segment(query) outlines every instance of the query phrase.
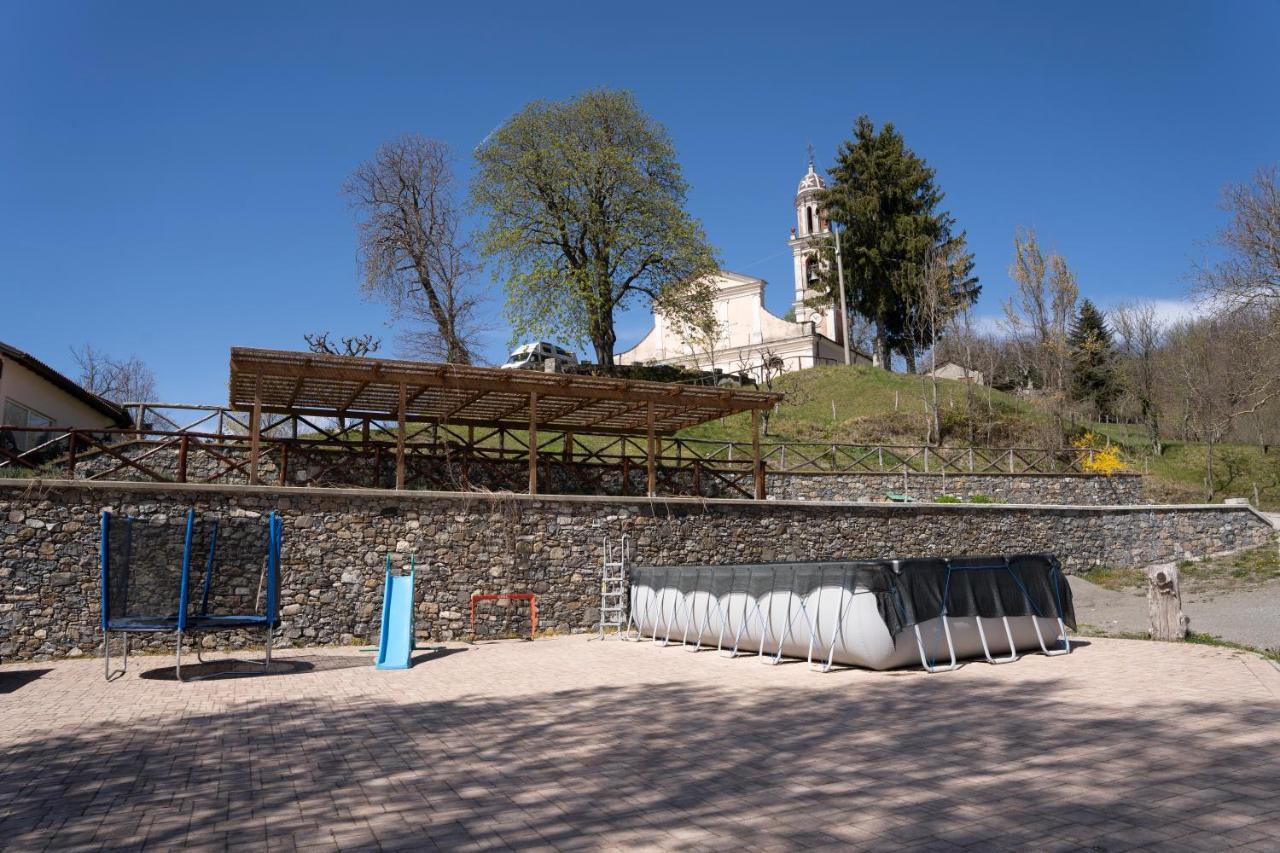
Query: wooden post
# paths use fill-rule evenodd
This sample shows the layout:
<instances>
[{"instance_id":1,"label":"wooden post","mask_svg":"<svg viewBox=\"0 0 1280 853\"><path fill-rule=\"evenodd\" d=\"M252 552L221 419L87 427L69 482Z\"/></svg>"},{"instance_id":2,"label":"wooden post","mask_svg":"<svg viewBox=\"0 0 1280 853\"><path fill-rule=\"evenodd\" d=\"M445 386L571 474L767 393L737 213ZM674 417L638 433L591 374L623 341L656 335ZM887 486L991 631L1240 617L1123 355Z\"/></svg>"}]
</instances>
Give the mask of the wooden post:
<instances>
[{"instance_id":1,"label":"wooden post","mask_svg":"<svg viewBox=\"0 0 1280 853\"><path fill-rule=\"evenodd\" d=\"M756 500L764 500L766 495L764 477L764 466L761 459L760 446L760 410L752 409L751 415L752 437L752 457L754 488L754 496Z\"/></svg>"},{"instance_id":2,"label":"wooden post","mask_svg":"<svg viewBox=\"0 0 1280 853\"><path fill-rule=\"evenodd\" d=\"M528 450L528 493L536 496L538 487L537 476L537 406L538 396L536 392L531 392L529 405Z\"/></svg>"},{"instance_id":3,"label":"wooden post","mask_svg":"<svg viewBox=\"0 0 1280 853\"><path fill-rule=\"evenodd\" d=\"M189 436L185 433L180 436L177 466L177 482L182 483L187 482L187 461L189 445Z\"/></svg>"},{"instance_id":4,"label":"wooden post","mask_svg":"<svg viewBox=\"0 0 1280 853\"><path fill-rule=\"evenodd\" d=\"M646 425L647 445L646 449L647 471L647 493L650 498L656 495L656 489L655 448L656 444L655 429L655 420L653 403L649 402L646 407Z\"/></svg>"},{"instance_id":5,"label":"wooden post","mask_svg":"<svg viewBox=\"0 0 1280 853\"><path fill-rule=\"evenodd\" d=\"M69 433L69 444L67 460L68 475L70 479L75 479L75 473L77 462L77 450L78 436L76 430L72 429Z\"/></svg>"},{"instance_id":6,"label":"wooden post","mask_svg":"<svg viewBox=\"0 0 1280 853\"><path fill-rule=\"evenodd\" d=\"M1155 640L1174 641L1181 641L1185 639L1189 624L1189 618L1182 612L1177 564L1171 562L1147 566L1146 573L1148 584L1148 605L1151 637Z\"/></svg>"},{"instance_id":7,"label":"wooden post","mask_svg":"<svg viewBox=\"0 0 1280 853\"><path fill-rule=\"evenodd\" d=\"M405 451L406 429L406 386L402 381L399 385L399 400L397 418L397 435L396 454L397 458L396 479L396 490L403 490L405 483Z\"/></svg>"},{"instance_id":8,"label":"wooden post","mask_svg":"<svg viewBox=\"0 0 1280 853\"><path fill-rule=\"evenodd\" d=\"M261 416L261 388L262 380L260 372L256 377L250 427L250 452L251 456L250 473L250 485L257 485L259 481L260 426Z\"/></svg>"},{"instance_id":9,"label":"wooden post","mask_svg":"<svg viewBox=\"0 0 1280 853\"><path fill-rule=\"evenodd\" d=\"M287 484L287 476L288 454L289 445L284 442L280 442L280 453L278 479L278 485L282 487Z\"/></svg>"}]
</instances>

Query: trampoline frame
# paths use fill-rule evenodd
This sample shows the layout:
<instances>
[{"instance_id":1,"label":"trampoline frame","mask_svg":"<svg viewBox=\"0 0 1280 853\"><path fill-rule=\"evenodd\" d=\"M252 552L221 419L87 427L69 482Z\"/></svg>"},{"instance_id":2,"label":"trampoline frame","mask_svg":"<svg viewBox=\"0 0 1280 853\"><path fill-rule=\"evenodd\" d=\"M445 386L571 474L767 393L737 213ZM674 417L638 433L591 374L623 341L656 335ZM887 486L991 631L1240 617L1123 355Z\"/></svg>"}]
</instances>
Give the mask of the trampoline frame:
<instances>
[{"instance_id":1,"label":"trampoline frame","mask_svg":"<svg viewBox=\"0 0 1280 853\"><path fill-rule=\"evenodd\" d=\"M206 560L199 614L189 617L190 572L195 509L187 511L177 614L173 616L149 616L124 618L114 622L110 614L110 587L109 530L112 514L104 509L101 515L100 542L100 565L101 619L103 635L104 678L111 682L128 672L129 633L175 633L176 650L175 673L179 681L199 680L208 676L184 677L182 673L182 650L186 635L261 626L265 633L265 655L261 671L219 673L215 675L234 676L264 674L270 670L274 630L279 624L278 608L279 564L282 545L283 522L274 510L267 514L267 555L265 571L266 599L265 615L210 616L207 612L218 537L218 522L214 524ZM111 667L110 640L113 631L122 635L122 657L120 669L113 671ZM126 516L125 534L128 540L126 551L131 551L131 532L135 517ZM196 660L203 665L202 649L196 645Z\"/></svg>"}]
</instances>

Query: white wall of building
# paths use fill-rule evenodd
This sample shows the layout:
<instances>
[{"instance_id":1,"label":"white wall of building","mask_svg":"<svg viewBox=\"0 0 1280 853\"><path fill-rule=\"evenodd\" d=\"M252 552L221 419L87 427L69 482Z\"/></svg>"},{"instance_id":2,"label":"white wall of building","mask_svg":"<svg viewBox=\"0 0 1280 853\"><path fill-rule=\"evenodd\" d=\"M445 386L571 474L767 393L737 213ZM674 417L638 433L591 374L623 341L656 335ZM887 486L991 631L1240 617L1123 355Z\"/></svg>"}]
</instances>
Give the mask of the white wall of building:
<instances>
[{"instance_id":1,"label":"white wall of building","mask_svg":"<svg viewBox=\"0 0 1280 853\"><path fill-rule=\"evenodd\" d=\"M717 293L713 309L721 330L715 343L687 340L669 319L655 311L654 328L637 345L615 356L619 364L669 364L698 369L761 375L765 361L775 364L769 371L801 369L844 362L842 313L832 305L820 309L811 304L823 298L809 286L810 263L817 263L819 248L833 237L817 203L823 182L811 164L800 182L795 200L796 226L787 242L793 253L794 322L777 317L764 307L764 280L721 269L713 278ZM864 355L851 352L854 363L870 363Z\"/></svg>"}]
</instances>

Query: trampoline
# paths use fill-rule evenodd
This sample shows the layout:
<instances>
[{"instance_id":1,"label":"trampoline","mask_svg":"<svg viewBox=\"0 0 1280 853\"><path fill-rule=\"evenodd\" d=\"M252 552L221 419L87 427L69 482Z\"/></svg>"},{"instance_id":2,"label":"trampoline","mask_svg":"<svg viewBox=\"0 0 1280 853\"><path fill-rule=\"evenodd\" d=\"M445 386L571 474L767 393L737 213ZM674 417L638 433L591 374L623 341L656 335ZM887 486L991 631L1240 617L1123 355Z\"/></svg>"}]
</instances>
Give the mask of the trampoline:
<instances>
[{"instance_id":1,"label":"trampoline","mask_svg":"<svg viewBox=\"0 0 1280 853\"><path fill-rule=\"evenodd\" d=\"M627 635L697 649L712 648L732 657L748 651L773 664L785 657L800 658L826 672L836 663L882 670L918 664L930 673L956 669L962 659L982 658L993 664L1013 662L1022 652L1036 650L1051 656L1070 653L1068 627L1075 629L1073 601L1058 560L1049 554L1006 555L739 565L643 567L633 570Z\"/></svg>"},{"instance_id":2,"label":"trampoline","mask_svg":"<svg viewBox=\"0 0 1280 853\"><path fill-rule=\"evenodd\" d=\"M199 517L193 508L179 519L161 515L145 519L102 512L100 554L104 672L108 682L127 672L130 633L175 633L176 643L176 675L182 681L182 649L186 635L220 631L261 629L265 636L265 657L261 672L270 667L273 632L278 625L279 564L282 541L282 522L273 511L265 516L250 514L227 517ZM112 632L122 634L123 656L121 668L113 673L109 646ZM197 643L197 660L204 663Z\"/></svg>"}]
</instances>

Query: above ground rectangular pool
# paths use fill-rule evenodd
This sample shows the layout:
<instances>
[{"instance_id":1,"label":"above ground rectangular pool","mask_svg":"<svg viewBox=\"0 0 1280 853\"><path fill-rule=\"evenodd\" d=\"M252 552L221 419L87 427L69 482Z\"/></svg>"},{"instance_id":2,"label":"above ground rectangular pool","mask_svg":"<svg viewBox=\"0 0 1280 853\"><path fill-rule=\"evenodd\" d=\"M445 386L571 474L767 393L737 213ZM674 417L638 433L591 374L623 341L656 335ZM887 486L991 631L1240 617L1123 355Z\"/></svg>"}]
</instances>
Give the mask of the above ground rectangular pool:
<instances>
[{"instance_id":1,"label":"above ground rectangular pool","mask_svg":"<svg viewBox=\"0 0 1280 853\"><path fill-rule=\"evenodd\" d=\"M1067 630L1076 628L1071 593L1056 557L1043 554L706 566L637 567L631 571L629 630L660 642L715 648L734 655L749 651L776 661L784 657L803 658L826 669L836 663L882 670L918 664L931 672L954 668L961 659L984 658L992 663L1012 662L1025 650L1061 655L1071 650Z\"/></svg>"}]
</instances>

